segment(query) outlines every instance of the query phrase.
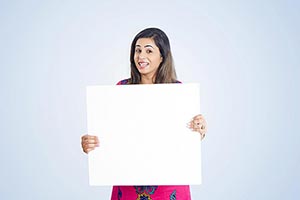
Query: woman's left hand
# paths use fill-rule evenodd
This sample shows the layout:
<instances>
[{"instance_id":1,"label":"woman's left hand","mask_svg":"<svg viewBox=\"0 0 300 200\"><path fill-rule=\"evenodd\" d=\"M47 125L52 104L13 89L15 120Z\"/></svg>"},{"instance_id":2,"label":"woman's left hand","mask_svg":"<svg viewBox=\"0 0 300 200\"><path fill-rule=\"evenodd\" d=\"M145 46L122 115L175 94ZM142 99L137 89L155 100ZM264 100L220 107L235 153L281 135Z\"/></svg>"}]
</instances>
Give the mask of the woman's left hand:
<instances>
[{"instance_id":1,"label":"woman's left hand","mask_svg":"<svg viewBox=\"0 0 300 200\"><path fill-rule=\"evenodd\" d=\"M199 132L201 136L201 141L204 138L207 131L207 125L206 121L202 115L200 114L193 117L193 118L188 124L188 129L189 127L192 131Z\"/></svg>"}]
</instances>

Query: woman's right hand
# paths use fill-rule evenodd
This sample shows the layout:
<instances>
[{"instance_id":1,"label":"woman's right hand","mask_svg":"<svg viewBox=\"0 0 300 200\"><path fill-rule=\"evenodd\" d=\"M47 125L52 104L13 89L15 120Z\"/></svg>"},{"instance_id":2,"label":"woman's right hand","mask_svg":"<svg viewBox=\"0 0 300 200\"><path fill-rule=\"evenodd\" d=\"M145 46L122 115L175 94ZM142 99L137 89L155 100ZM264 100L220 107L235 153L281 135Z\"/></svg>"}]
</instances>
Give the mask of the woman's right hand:
<instances>
[{"instance_id":1,"label":"woman's right hand","mask_svg":"<svg viewBox=\"0 0 300 200\"><path fill-rule=\"evenodd\" d=\"M97 147L99 147L99 141L97 136L90 135L86 134L81 137L81 143L83 151L88 154L89 152L93 150Z\"/></svg>"}]
</instances>

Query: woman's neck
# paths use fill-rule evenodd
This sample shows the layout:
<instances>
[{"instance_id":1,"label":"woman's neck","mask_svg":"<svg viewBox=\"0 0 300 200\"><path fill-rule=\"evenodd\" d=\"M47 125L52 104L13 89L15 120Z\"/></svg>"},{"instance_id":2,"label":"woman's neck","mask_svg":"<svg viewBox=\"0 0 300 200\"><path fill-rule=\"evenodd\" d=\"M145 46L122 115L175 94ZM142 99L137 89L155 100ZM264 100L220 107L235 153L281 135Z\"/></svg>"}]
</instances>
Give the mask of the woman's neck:
<instances>
[{"instance_id":1,"label":"woman's neck","mask_svg":"<svg viewBox=\"0 0 300 200\"><path fill-rule=\"evenodd\" d=\"M142 76L141 79L141 84L154 84L154 77Z\"/></svg>"}]
</instances>

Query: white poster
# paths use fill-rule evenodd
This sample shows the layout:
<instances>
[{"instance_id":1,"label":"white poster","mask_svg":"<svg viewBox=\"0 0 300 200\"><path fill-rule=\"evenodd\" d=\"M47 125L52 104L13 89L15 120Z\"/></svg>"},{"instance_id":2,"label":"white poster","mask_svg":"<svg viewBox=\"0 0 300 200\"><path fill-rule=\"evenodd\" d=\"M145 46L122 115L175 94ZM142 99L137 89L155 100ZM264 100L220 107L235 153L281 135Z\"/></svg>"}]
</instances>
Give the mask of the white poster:
<instances>
[{"instance_id":1,"label":"white poster","mask_svg":"<svg viewBox=\"0 0 300 200\"><path fill-rule=\"evenodd\" d=\"M201 184L201 145L200 134L187 128L187 124L195 115L200 114L200 90L198 84L151 84L149 85L134 85L94 86L87 86L87 107L88 133L91 135L97 135L100 141L100 146L89 153L89 175L90 185L194 185Z\"/></svg>"}]
</instances>

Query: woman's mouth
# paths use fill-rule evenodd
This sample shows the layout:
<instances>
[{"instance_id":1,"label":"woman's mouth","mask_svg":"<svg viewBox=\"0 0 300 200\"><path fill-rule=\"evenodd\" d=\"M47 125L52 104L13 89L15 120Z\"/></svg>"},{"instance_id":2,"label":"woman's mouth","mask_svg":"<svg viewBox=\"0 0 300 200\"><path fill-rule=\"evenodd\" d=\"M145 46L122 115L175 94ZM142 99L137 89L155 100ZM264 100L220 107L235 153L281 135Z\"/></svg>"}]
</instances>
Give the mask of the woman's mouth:
<instances>
[{"instance_id":1,"label":"woman's mouth","mask_svg":"<svg viewBox=\"0 0 300 200\"><path fill-rule=\"evenodd\" d=\"M149 64L150 63L144 62L138 62L138 64L139 68L143 69L147 67Z\"/></svg>"}]
</instances>

